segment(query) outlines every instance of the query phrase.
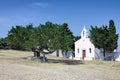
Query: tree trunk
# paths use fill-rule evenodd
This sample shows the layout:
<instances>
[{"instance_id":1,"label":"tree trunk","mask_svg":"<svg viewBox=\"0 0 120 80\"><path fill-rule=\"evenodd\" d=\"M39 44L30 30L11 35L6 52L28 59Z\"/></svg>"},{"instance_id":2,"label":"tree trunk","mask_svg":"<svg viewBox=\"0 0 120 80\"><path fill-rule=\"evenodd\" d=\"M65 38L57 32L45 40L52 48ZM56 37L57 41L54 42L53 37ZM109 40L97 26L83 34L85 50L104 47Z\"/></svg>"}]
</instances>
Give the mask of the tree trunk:
<instances>
[{"instance_id":1,"label":"tree trunk","mask_svg":"<svg viewBox=\"0 0 120 80\"><path fill-rule=\"evenodd\" d=\"M40 58L40 52L38 51L34 51L34 57L38 58L39 56Z\"/></svg>"},{"instance_id":2,"label":"tree trunk","mask_svg":"<svg viewBox=\"0 0 120 80\"><path fill-rule=\"evenodd\" d=\"M112 52L112 61L115 61L114 54L114 52Z\"/></svg>"},{"instance_id":3,"label":"tree trunk","mask_svg":"<svg viewBox=\"0 0 120 80\"><path fill-rule=\"evenodd\" d=\"M44 51L43 53L43 62L46 62L47 61L45 55Z\"/></svg>"},{"instance_id":4,"label":"tree trunk","mask_svg":"<svg viewBox=\"0 0 120 80\"><path fill-rule=\"evenodd\" d=\"M56 51L56 56L59 57L59 50Z\"/></svg>"},{"instance_id":5,"label":"tree trunk","mask_svg":"<svg viewBox=\"0 0 120 80\"><path fill-rule=\"evenodd\" d=\"M105 55L105 49L103 49L103 54L104 60L106 60Z\"/></svg>"},{"instance_id":6,"label":"tree trunk","mask_svg":"<svg viewBox=\"0 0 120 80\"><path fill-rule=\"evenodd\" d=\"M62 50L62 55L64 59L64 50Z\"/></svg>"}]
</instances>

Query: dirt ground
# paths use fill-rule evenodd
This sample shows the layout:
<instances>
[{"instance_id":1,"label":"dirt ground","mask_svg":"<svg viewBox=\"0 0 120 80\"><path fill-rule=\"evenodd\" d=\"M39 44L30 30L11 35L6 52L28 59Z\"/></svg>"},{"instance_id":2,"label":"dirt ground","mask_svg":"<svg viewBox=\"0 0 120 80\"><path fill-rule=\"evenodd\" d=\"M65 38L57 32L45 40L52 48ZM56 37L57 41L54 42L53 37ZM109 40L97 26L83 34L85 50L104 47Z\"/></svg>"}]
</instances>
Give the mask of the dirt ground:
<instances>
[{"instance_id":1,"label":"dirt ground","mask_svg":"<svg viewBox=\"0 0 120 80\"><path fill-rule=\"evenodd\" d=\"M35 60L31 60L26 58L29 56L33 56L33 53L31 52L22 51L8 50L0 50L0 80L120 80L120 62L104 61L83 61L83 63L77 64L66 64L68 63L65 61L69 61L68 59L53 57L49 55L47 55L47 58L51 61L49 61L46 63L41 63L39 59ZM57 61L59 62L54 62ZM52 61L53 60L55 61Z\"/></svg>"}]
</instances>

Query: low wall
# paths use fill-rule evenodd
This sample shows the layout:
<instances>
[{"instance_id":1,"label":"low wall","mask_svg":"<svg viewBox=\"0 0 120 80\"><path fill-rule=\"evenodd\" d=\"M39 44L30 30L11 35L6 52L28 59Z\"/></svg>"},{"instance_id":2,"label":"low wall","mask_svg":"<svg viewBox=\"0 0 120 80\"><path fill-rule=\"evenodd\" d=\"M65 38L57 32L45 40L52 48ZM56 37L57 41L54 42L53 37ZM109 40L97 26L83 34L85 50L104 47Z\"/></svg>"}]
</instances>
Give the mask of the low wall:
<instances>
[{"instance_id":1,"label":"low wall","mask_svg":"<svg viewBox=\"0 0 120 80\"><path fill-rule=\"evenodd\" d=\"M120 61L120 52L116 52L114 56L116 61Z\"/></svg>"}]
</instances>

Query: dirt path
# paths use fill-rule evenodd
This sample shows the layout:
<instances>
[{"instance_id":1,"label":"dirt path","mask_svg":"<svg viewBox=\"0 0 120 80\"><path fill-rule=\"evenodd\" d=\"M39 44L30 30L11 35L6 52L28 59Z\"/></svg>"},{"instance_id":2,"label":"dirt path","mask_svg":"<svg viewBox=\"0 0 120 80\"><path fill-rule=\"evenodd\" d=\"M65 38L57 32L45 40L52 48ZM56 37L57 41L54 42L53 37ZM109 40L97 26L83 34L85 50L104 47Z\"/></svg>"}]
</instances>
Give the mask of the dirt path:
<instances>
[{"instance_id":1,"label":"dirt path","mask_svg":"<svg viewBox=\"0 0 120 80\"><path fill-rule=\"evenodd\" d=\"M25 59L22 58L26 56L31 56L32 54L31 52L27 52L11 51L0 51L0 80L120 80L120 63L118 62L117 61L113 67L109 64L111 64L111 62L104 62L104 63L99 65L94 62L85 62L85 64L73 65L69 65L61 63L41 63L38 61L33 61ZM49 58L51 58L50 56Z\"/></svg>"}]
</instances>

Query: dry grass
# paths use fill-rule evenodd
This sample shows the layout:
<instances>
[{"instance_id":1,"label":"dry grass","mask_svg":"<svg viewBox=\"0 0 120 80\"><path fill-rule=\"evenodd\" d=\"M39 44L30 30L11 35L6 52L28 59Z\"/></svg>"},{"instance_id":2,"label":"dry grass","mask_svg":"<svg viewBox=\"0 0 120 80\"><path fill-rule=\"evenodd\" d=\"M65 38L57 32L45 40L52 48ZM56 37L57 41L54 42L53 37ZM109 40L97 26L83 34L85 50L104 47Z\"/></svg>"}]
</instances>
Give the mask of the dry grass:
<instances>
[{"instance_id":1,"label":"dry grass","mask_svg":"<svg viewBox=\"0 0 120 80\"><path fill-rule=\"evenodd\" d=\"M76 61L78 62L71 60L62 58L54 57L50 55L47 55L48 61L47 63L41 63L39 59L34 60L30 60L26 58L29 56L33 56L33 52L22 51L8 50L0 50L0 80L120 80L120 62L104 61L100 61L102 62L95 60L97 61L84 61L83 60L84 64L81 63L81 61ZM79 64L76 64L77 63Z\"/></svg>"}]
</instances>

